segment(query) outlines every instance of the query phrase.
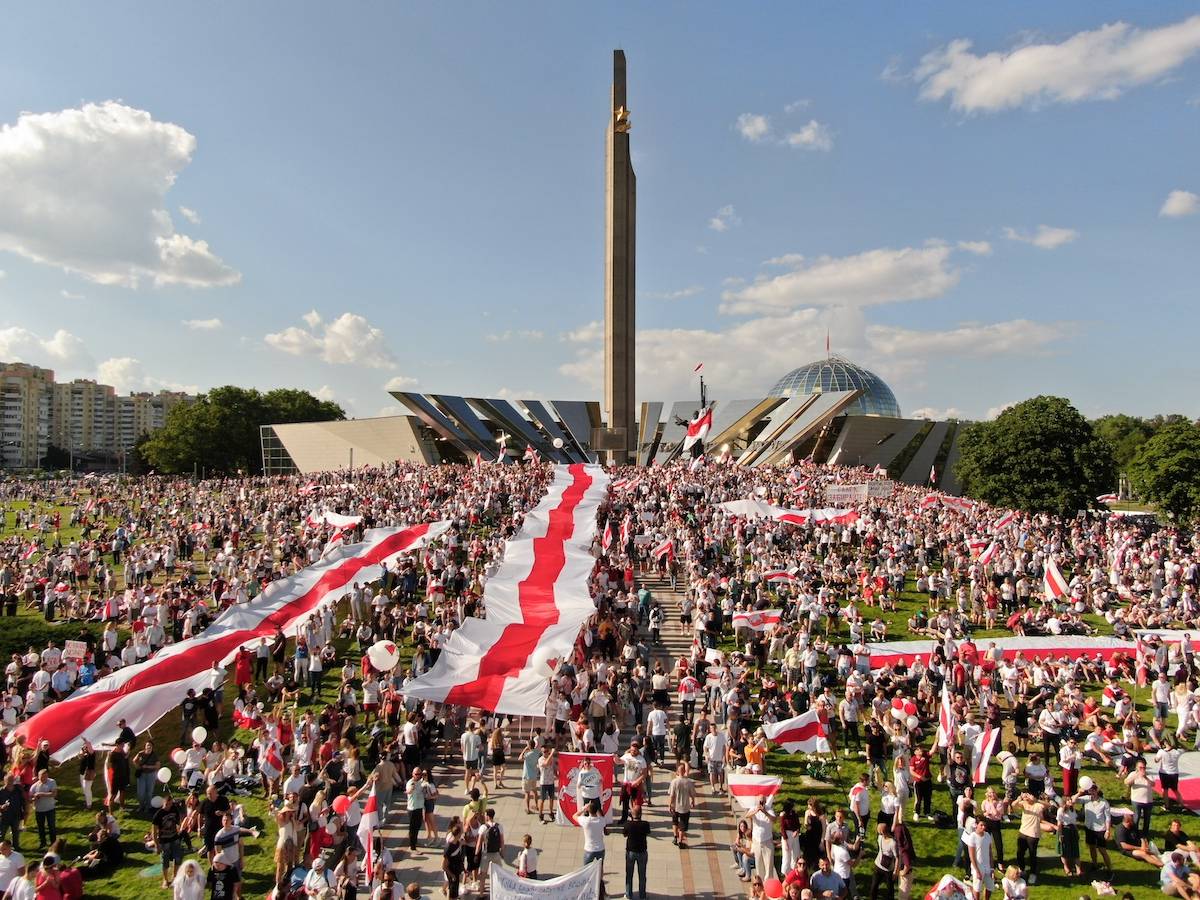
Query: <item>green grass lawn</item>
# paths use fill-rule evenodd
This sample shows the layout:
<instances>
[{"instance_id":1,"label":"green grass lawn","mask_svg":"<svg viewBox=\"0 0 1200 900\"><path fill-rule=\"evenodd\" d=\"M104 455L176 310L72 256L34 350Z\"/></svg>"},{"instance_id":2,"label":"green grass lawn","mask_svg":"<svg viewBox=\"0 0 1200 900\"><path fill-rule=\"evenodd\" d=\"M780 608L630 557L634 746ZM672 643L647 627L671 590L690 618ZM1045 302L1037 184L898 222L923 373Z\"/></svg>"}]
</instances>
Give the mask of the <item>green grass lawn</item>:
<instances>
[{"instance_id":1,"label":"green grass lawn","mask_svg":"<svg viewBox=\"0 0 1200 900\"><path fill-rule=\"evenodd\" d=\"M142 846L142 837L148 830L148 820L132 811L137 794L118 815L127 852L126 864L110 877L87 882L87 896L99 900L131 900L166 894L160 890L156 858ZM865 766L862 757L839 758L839 769L829 785L803 786L804 759L775 750L767 756L767 772L785 777L780 800L791 797L801 809L810 796L818 796L830 814L833 808L846 806L848 790ZM927 822L911 825L918 858L912 894L919 898L951 867L957 838L954 828L940 829ZM68 859L86 851L86 833L92 826L92 815L83 810L76 764L69 762L51 772L60 787L59 834L68 840ZM260 898L270 889L273 876L273 826L257 841L247 839L243 896ZM1064 876L1057 858L1042 857L1042 874L1030 897L1058 900L1094 895L1090 887L1091 876L1081 879ZM1157 870L1112 852L1117 892L1131 889L1138 898L1159 894ZM895 611L883 614L891 640L905 640L907 619L928 601L914 590L910 582ZM15 626L54 633L69 627L72 634L79 626L46 625L37 614L22 609L16 622L0 620L0 648ZM181 722L176 714L169 714L152 729L151 736L164 759L175 748ZM1128 793L1112 771L1090 764L1083 771L1100 784L1114 806L1123 805ZM240 797L251 823L265 826L270 818L265 803L260 797ZM868 890L874 851L866 852L856 872L860 894ZM1004 829L1006 860L1015 853L1016 824ZM934 808L949 812L949 798L946 789L935 790ZM22 845L29 857L37 843L35 830L26 831ZM220 729L220 740L227 741L235 735L227 716ZM1169 818L1159 810L1155 817L1155 833L1164 831ZM11 513L0 526L0 539L12 533L13 520ZM322 701L333 699L336 687L328 676ZM61 536L64 543L78 536L78 529L64 529ZM236 690L231 685L226 692L226 710L231 709ZM975 633L984 638L1009 634L1004 629ZM1148 720L1145 691L1141 691L1139 709ZM66 523L71 507L60 503L56 506ZM1043 835L1042 846L1054 847L1053 835ZM991 768L992 784L999 782L999 766ZM1189 818L1184 829L1196 830ZM99 779L96 792L104 794ZM910 820L911 803L905 813ZM724 645L732 649L731 638ZM411 656L411 646L403 650Z\"/></svg>"}]
</instances>

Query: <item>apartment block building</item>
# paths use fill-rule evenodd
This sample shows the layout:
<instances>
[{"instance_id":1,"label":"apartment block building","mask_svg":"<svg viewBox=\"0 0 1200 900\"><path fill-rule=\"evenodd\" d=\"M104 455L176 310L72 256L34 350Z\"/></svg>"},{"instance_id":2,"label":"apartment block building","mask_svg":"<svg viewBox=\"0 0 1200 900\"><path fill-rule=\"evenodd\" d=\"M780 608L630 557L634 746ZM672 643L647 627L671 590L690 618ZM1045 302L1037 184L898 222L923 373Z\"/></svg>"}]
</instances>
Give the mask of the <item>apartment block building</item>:
<instances>
[{"instance_id":1,"label":"apartment block building","mask_svg":"<svg viewBox=\"0 0 1200 900\"><path fill-rule=\"evenodd\" d=\"M77 455L117 454L132 448L140 436L163 427L171 408L194 399L191 395L174 391L142 392L119 395L112 386L85 379L56 383L53 371L22 363L0 363L0 469L31 469L39 467L49 446L53 445Z\"/></svg>"}]
</instances>

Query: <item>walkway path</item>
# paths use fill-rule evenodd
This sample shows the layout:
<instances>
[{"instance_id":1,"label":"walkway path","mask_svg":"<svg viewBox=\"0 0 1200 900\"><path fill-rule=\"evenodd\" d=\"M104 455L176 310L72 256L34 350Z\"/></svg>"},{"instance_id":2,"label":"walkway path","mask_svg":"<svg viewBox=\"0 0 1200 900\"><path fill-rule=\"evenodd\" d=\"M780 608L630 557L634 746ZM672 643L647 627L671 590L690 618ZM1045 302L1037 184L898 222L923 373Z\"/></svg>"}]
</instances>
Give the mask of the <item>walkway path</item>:
<instances>
[{"instance_id":1,"label":"walkway path","mask_svg":"<svg viewBox=\"0 0 1200 900\"><path fill-rule=\"evenodd\" d=\"M701 798L691 817L691 849L681 850L671 843L672 829L664 791L674 773L664 769L655 769L651 793L652 803L642 813L651 826L647 885L649 898L724 898L742 895L746 890L731 867L732 820L727 799L712 796L704 772L693 773ZM543 878L565 874L582 866L582 833L578 828L539 823L536 816L524 813L519 766L509 763L505 789L492 792L490 801L506 834L505 860L513 864L524 834L531 834L539 854L539 876ZM407 819L400 790L382 830L385 844L394 856L400 882L418 881L430 897L440 897L442 838L432 848L423 839L416 855L407 850ZM646 584L662 604L666 615L661 644L650 648L654 659L662 659L665 666L690 648L691 635L679 635L677 623L682 592L672 592L669 583L647 578ZM451 765L435 768L434 779L441 795L437 805L437 824L442 835L449 820L465 803L463 769L456 750L449 755ZM608 896L620 896L624 891L624 837L616 823L606 839L605 879ZM539 723L526 719L519 734L513 733L515 747ZM627 748L632 728L622 733L621 753ZM672 715L679 715L676 700Z\"/></svg>"}]
</instances>

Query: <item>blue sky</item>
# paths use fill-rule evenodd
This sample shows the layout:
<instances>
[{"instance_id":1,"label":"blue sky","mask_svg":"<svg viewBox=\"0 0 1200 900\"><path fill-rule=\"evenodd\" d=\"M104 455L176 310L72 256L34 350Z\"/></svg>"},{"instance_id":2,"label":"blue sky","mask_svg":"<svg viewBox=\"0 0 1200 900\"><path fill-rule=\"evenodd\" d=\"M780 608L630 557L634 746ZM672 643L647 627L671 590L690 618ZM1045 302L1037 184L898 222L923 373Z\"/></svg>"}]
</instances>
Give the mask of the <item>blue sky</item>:
<instances>
[{"instance_id":1,"label":"blue sky","mask_svg":"<svg viewBox=\"0 0 1200 900\"><path fill-rule=\"evenodd\" d=\"M823 354L824 343L887 378L905 411L980 417L1038 392L1067 395L1087 414L1181 412L1200 417L1193 350L1200 265L1200 10L1195 3L1088 3L797 5L636 4L446 5L266 3L211 6L63 3L12 8L0 41L0 353L132 389L229 384L320 390L360 417L394 409L386 383L462 394L598 398L603 276L603 142L613 47L626 50L638 181L639 400L690 395L692 366L703 360L714 397L757 396L790 368Z\"/></svg>"}]
</instances>

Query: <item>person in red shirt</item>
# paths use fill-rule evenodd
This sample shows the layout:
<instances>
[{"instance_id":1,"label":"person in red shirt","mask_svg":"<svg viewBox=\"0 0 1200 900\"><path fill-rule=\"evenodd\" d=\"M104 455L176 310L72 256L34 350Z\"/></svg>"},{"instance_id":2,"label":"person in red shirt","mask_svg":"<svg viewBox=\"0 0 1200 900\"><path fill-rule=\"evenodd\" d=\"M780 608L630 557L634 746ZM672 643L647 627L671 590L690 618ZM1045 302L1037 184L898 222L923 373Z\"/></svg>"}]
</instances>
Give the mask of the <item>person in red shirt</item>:
<instances>
[{"instance_id":1,"label":"person in red shirt","mask_svg":"<svg viewBox=\"0 0 1200 900\"><path fill-rule=\"evenodd\" d=\"M916 797L913 816L915 821L919 821L920 814L932 819L932 779L929 759L924 748L918 747L909 763L909 767Z\"/></svg>"}]
</instances>

